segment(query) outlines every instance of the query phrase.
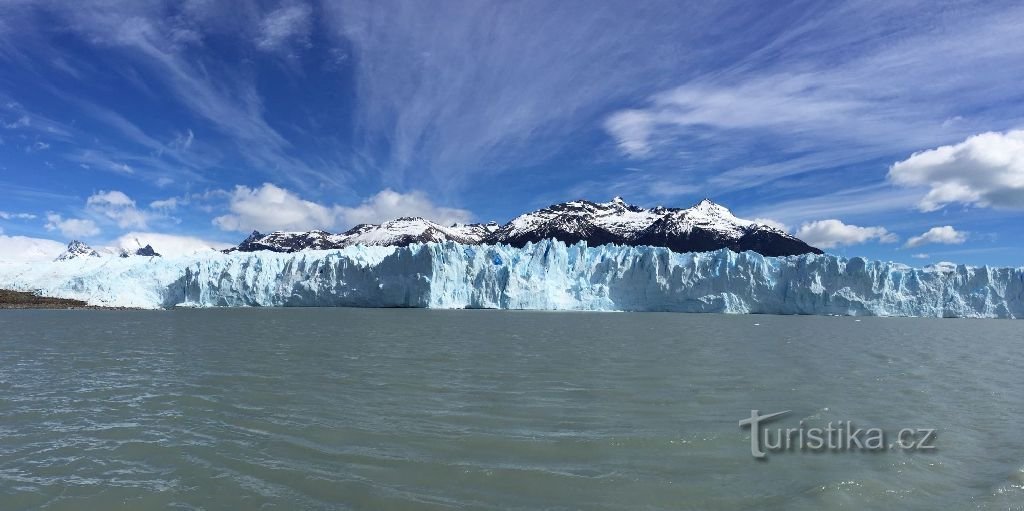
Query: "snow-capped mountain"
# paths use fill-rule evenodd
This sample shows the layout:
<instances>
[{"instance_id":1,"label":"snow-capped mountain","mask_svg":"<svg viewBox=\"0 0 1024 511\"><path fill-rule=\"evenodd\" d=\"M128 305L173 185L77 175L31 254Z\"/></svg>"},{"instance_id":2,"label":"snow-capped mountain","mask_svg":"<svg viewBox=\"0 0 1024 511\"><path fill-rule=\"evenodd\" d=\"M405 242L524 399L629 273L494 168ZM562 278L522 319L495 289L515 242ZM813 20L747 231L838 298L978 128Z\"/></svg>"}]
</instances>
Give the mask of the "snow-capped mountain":
<instances>
[{"instance_id":1,"label":"snow-capped mountain","mask_svg":"<svg viewBox=\"0 0 1024 511\"><path fill-rule=\"evenodd\" d=\"M78 240L72 240L68 245L66 250L55 259L55 261L64 261L84 257L100 257L100 254L90 246Z\"/></svg>"},{"instance_id":2,"label":"snow-capped mountain","mask_svg":"<svg viewBox=\"0 0 1024 511\"><path fill-rule=\"evenodd\" d=\"M125 248L121 248L119 255L120 257L125 258L132 256L161 257L161 254L157 253L150 244L148 244L143 247L141 247L133 251L129 250Z\"/></svg>"},{"instance_id":3,"label":"snow-capped mountain","mask_svg":"<svg viewBox=\"0 0 1024 511\"><path fill-rule=\"evenodd\" d=\"M343 233L335 234L320 230L304 232L288 232L278 231L268 234L261 234L256 230L237 247L224 251L229 253L234 251L249 252L264 250L287 253L310 249L317 250L341 248L352 245L379 246L406 246L417 243L452 241L465 244L479 244L488 235L498 229L497 223L479 224L455 224L447 227L419 217L403 217L380 224L360 224Z\"/></svg>"},{"instance_id":4,"label":"snow-capped mountain","mask_svg":"<svg viewBox=\"0 0 1024 511\"><path fill-rule=\"evenodd\" d=\"M582 200L559 204L517 217L487 239L487 243L504 243L519 247L547 238L554 238L570 244L584 239L591 246L613 243L634 246L662 246L677 252L704 252L727 248L737 252L749 250L770 256L796 255L821 251L776 228L735 217L728 209L707 199L687 209L659 207L647 209L626 203L619 196L609 202L598 203Z\"/></svg>"},{"instance_id":5,"label":"snow-capped mountain","mask_svg":"<svg viewBox=\"0 0 1024 511\"><path fill-rule=\"evenodd\" d=\"M336 248L340 236L320 230L314 230L305 232L297 232L277 231L269 234L265 234L255 231L235 248L229 249L225 252L239 251L244 252L252 252L266 250L277 252L294 252L307 249L319 250Z\"/></svg>"},{"instance_id":6,"label":"snow-capped mountain","mask_svg":"<svg viewBox=\"0 0 1024 511\"><path fill-rule=\"evenodd\" d=\"M401 218L380 224L362 224L340 234L331 234L324 231L294 232L277 232L266 235L255 232L232 251L251 252L261 250L280 252L293 252L305 249L333 249L353 245L384 246L405 246L415 243L452 241L467 245L503 243L517 247L547 239L556 239L569 244L585 241L591 246L611 244L666 247L677 252L704 252L726 248L738 252L750 250L769 256L796 255L821 251L778 229L735 217L728 209L707 199L687 209L659 207L647 209L626 203L622 198L616 197L611 201L602 203L580 200L557 204L518 216L502 227L494 223L444 226L422 218Z\"/></svg>"},{"instance_id":7,"label":"snow-capped mountain","mask_svg":"<svg viewBox=\"0 0 1024 511\"><path fill-rule=\"evenodd\" d=\"M498 228L496 224L456 224L446 227L419 217L402 217L379 225L369 224L362 224L342 234L344 238L343 246L354 245L381 246L407 246L414 243L453 241L465 244L479 244L489 234Z\"/></svg>"},{"instance_id":8,"label":"snow-capped mountain","mask_svg":"<svg viewBox=\"0 0 1024 511\"><path fill-rule=\"evenodd\" d=\"M678 252L704 252L727 248L735 252L752 251L768 256L783 256L810 253L819 254L823 252L774 227L735 217L728 209L705 198L693 207L686 209L661 209L665 214L635 236L629 244L638 245L664 246Z\"/></svg>"}]
</instances>

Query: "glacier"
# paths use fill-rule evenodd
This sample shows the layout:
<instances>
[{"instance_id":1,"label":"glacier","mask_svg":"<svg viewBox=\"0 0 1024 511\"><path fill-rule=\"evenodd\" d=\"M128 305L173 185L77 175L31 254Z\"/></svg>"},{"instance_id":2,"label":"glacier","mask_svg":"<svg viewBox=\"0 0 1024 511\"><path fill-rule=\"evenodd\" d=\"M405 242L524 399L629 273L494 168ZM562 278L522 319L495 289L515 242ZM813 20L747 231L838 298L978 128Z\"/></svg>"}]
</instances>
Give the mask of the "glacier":
<instances>
[{"instance_id":1,"label":"glacier","mask_svg":"<svg viewBox=\"0 0 1024 511\"><path fill-rule=\"evenodd\" d=\"M752 252L677 253L661 247L604 245L590 248L584 241L570 246L556 240L545 240L518 248L505 245L465 245L452 242L417 244L404 247L354 246L330 250L312 250L290 253L260 252L206 253L177 257L86 257L47 263L0 263L0 288L38 292L42 295L83 300L93 305L149 308L243 306L324 306L523 309L544 310L639 311L942 317L1017 318L1024 316L1024 268L958 267L944 270L917 269L895 263L817 254L771 258Z\"/></svg>"}]
</instances>

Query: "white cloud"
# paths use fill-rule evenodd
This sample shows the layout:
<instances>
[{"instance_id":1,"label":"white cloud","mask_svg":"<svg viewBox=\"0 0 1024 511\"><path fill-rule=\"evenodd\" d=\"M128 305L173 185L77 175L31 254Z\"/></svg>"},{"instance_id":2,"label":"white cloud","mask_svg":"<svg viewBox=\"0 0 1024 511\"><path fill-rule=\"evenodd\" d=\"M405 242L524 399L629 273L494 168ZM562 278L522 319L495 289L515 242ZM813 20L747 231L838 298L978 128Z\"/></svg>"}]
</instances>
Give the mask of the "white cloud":
<instances>
[{"instance_id":1,"label":"white cloud","mask_svg":"<svg viewBox=\"0 0 1024 511\"><path fill-rule=\"evenodd\" d=\"M1004 133L990 132L972 136L957 144L943 146L914 154L907 159L896 163L890 169L888 176L893 183L906 186L929 187L929 192L919 201L919 208L924 211L932 211L951 203L959 203L985 207L1024 208L1024 129Z\"/></svg>"},{"instance_id":2,"label":"white cloud","mask_svg":"<svg viewBox=\"0 0 1024 511\"><path fill-rule=\"evenodd\" d=\"M143 93L155 94L139 76L157 73L168 95L219 131L249 165L293 182L300 188L313 181L327 185L338 185L337 162L321 158L315 160L315 168L304 158L291 155L292 143L271 127L264 115L264 100L251 73L240 72L233 67L237 62L200 62L190 50L204 41L207 35L255 37L263 17L260 6L253 3L185 2L172 7L163 2L105 1L86 0L73 5L60 2L24 2L11 6L9 15L34 19L37 12L51 20L47 23L66 33L78 36L96 50L117 49L117 58L125 61L123 68L137 68L123 74ZM116 115L107 115L94 109L84 110L120 130L131 139L148 147L156 155L168 154L180 171L208 168L209 154L185 150L195 135L185 134L166 146L166 152L152 145L164 146ZM11 40L20 35L32 43L23 43L26 62L61 54L58 46L50 45L33 23L27 23L15 33L0 35L0 49L6 36ZM148 168L169 164L151 156L144 161L118 162L81 162L89 165L127 173L146 173ZM264 32L271 44L282 34L294 33L283 24L273 23L275 17L268 17ZM38 115L30 117L31 129L39 131L49 127ZM278 13L294 21L296 12L309 11L308 6ZM81 95L68 89L65 100L78 103ZM174 10L175 16L167 16L167 9Z\"/></svg>"},{"instance_id":3,"label":"white cloud","mask_svg":"<svg viewBox=\"0 0 1024 511\"><path fill-rule=\"evenodd\" d=\"M916 253L918 254L914 254L910 257L917 259L929 259L931 256L929 254L923 253Z\"/></svg>"},{"instance_id":4,"label":"white cloud","mask_svg":"<svg viewBox=\"0 0 1024 511\"><path fill-rule=\"evenodd\" d=\"M190 148L194 140L194 134L191 129L187 129L185 134L178 134L169 144L171 148L178 150L186 150Z\"/></svg>"},{"instance_id":5,"label":"white cloud","mask_svg":"<svg viewBox=\"0 0 1024 511\"><path fill-rule=\"evenodd\" d=\"M322 24L333 28L338 42L350 58L359 98L351 119L361 136L352 146L361 157L356 165L382 173L385 186L400 187L436 182L447 192L456 190L477 178L541 162L575 146L576 137L588 137L610 105L650 92L651 83L661 83L690 63L677 58L681 48L663 42L711 25L719 18L709 10L686 9L682 3L664 4L656 16L640 20L634 5L606 1L593 8L579 9L567 3L524 2L511 9L506 2L456 2L441 8L430 2L400 2L392 4L364 0L323 2L318 10Z\"/></svg>"},{"instance_id":6,"label":"white cloud","mask_svg":"<svg viewBox=\"0 0 1024 511\"><path fill-rule=\"evenodd\" d=\"M102 215L116 222L120 228L146 228L149 214L136 208L135 201L122 192L115 190L108 191L102 191L89 197L85 205L89 211Z\"/></svg>"},{"instance_id":7,"label":"white cloud","mask_svg":"<svg viewBox=\"0 0 1024 511\"><path fill-rule=\"evenodd\" d=\"M310 19L312 12L310 6L303 4L282 7L271 12L260 22L260 33L256 42L257 46L265 50L276 50L284 47L291 42L295 41L300 44L307 45L311 26Z\"/></svg>"},{"instance_id":8,"label":"white cloud","mask_svg":"<svg viewBox=\"0 0 1024 511\"><path fill-rule=\"evenodd\" d=\"M308 200L303 200L292 192L269 183L265 183L259 188L254 189L238 185L230 196L229 205L230 214L217 217L212 222L221 229L229 231L243 231L258 230L262 231L285 230L332 229L336 224L337 212L336 207L327 207Z\"/></svg>"},{"instance_id":9,"label":"white cloud","mask_svg":"<svg viewBox=\"0 0 1024 511\"><path fill-rule=\"evenodd\" d=\"M634 157L646 157L663 138L675 138L677 130L697 127L721 129L745 129L766 128L804 131L816 126L834 125L842 120L851 118L867 106L863 102L845 98L833 88L823 88L821 78L813 75L800 75L780 74L749 80L730 87L697 83L686 85L652 96L648 107L641 109L628 109L614 113L605 121L605 128L616 140L623 152Z\"/></svg>"},{"instance_id":10,"label":"white cloud","mask_svg":"<svg viewBox=\"0 0 1024 511\"><path fill-rule=\"evenodd\" d=\"M652 134L659 123L655 113L634 109L616 112L607 118L604 124L605 128L611 136L615 138L621 150L628 155L635 157L641 157L646 156L651 152Z\"/></svg>"},{"instance_id":11,"label":"white cloud","mask_svg":"<svg viewBox=\"0 0 1024 511\"><path fill-rule=\"evenodd\" d=\"M852 245L864 243L872 240L876 240L881 243L893 243L899 239L882 226L864 227L846 224L836 219L827 219L802 224L795 235L810 245L822 248L831 248L843 245Z\"/></svg>"},{"instance_id":12,"label":"white cloud","mask_svg":"<svg viewBox=\"0 0 1024 511\"><path fill-rule=\"evenodd\" d=\"M408 216L419 216L444 225L455 223L464 223L471 220L472 215L468 210L435 206L423 192L416 191L406 194L399 193L389 189L384 189L366 200L359 206L353 208L343 207L338 209L344 224L348 226L364 223L379 223L399 217Z\"/></svg>"},{"instance_id":13,"label":"white cloud","mask_svg":"<svg viewBox=\"0 0 1024 511\"><path fill-rule=\"evenodd\" d=\"M13 219L35 219L36 215L28 213L13 213L4 211L0 211L0 219L8 220Z\"/></svg>"},{"instance_id":14,"label":"white cloud","mask_svg":"<svg viewBox=\"0 0 1024 511\"><path fill-rule=\"evenodd\" d=\"M197 252L230 248L231 244L201 239L197 237L149 232L130 232L121 236L114 241L114 245L118 248L122 248L133 251L146 245L151 245L156 252L166 257L171 256L187 255Z\"/></svg>"},{"instance_id":15,"label":"white cloud","mask_svg":"<svg viewBox=\"0 0 1024 511\"><path fill-rule=\"evenodd\" d=\"M25 262L48 261L52 260L62 253L66 248L64 244L53 240L20 236L6 236L0 235L0 262Z\"/></svg>"},{"instance_id":16,"label":"white cloud","mask_svg":"<svg viewBox=\"0 0 1024 511\"><path fill-rule=\"evenodd\" d=\"M231 213L214 218L213 223L223 230L247 232L253 230L267 231L278 230L298 230L347 228L359 223L377 223L403 216L420 216L444 224L468 221L472 215L468 210L436 206L424 193L416 191L405 194L386 189L379 192L356 207L330 206L303 199L291 191L266 182L258 189L238 185L229 197L229 209Z\"/></svg>"},{"instance_id":17,"label":"white cloud","mask_svg":"<svg viewBox=\"0 0 1024 511\"><path fill-rule=\"evenodd\" d=\"M783 223L770 218L754 218L752 221L759 224L766 225L785 232L789 232L790 227Z\"/></svg>"},{"instance_id":18,"label":"white cloud","mask_svg":"<svg viewBox=\"0 0 1024 511\"><path fill-rule=\"evenodd\" d=\"M114 190L108 192L102 191L89 197L87 200L87 205L105 206L114 207L123 207L134 206L135 202L122 192Z\"/></svg>"},{"instance_id":19,"label":"white cloud","mask_svg":"<svg viewBox=\"0 0 1024 511\"><path fill-rule=\"evenodd\" d=\"M45 228L49 231L59 230L65 236L69 238L80 238L92 236L100 233L100 230L93 220L72 218L64 219L61 215L54 213L48 213Z\"/></svg>"},{"instance_id":20,"label":"white cloud","mask_svg":"<svg viewBox=\"0 0 1024 511\"><path fill-rule=\"evenodd\" d=\"M872 2L824 11L780 25L756 50L707 73L677 73L690 78L678 88L666 88L659 94L646 94L647 101L625 100L624 108L604 118L604 128L625 156L653 159L652 163L675 162L678 174L715 173L708 181L720 190L741 189L799 174L867 163L876 159L959 140L984 125L1001 127L1019 124L1021 106L1014 102L1023 73L1011 64L1024 57L1024 46L1007 46L1004 41L1020 39L1023 13L1019 8L998 12L980 4L957 14L962 23L948 23L945 14L916 2ZM914 19L895 33L885 21ZM739 45L758 37L744 30ZM951 72L951 61L965 65ZM807 180L812 194L818 180ZM736 166L739 172L714 170Z\"/></svg>"},{"instance_id":21,"label":"white cloud","mask_svg":"<svg viewBox=\"0 0 1024 511\"><path fill-rule=\"evenodd\" d=\"M951 226L947 226L933 227L921 235L912 237L907 241L905 246L909 248L916 247L927 244L961 244L966 241L968 232L958 231Z\"/></svg>"},{"instance_id":22,"label":"white cloud","mask_svg":"<svg viewBox=\"0 0 1024 511\"><path fill-rule=\"evenodd\" d=\"M157 200L150 203L149 207L153 209L172 210L177 208L180 204L180 200L176 197L172 197L170 198L161 200Z\"/></svg>"},{"instance_id":23,"label":"white cloud","mask_svg":"<svg viewBox=\"0 0 1024 511\"><path fill-rule=\"evenodd\" d=\"M50 148L50 144L38 141L25 148L26 152L34 152L46 150Z\"/></svg>"},{"instance_id":24,"label":"white cloud","mask_svg":"<svg viewBox=\"0 0 1024 511\"><path fill-rule=\"evenodd\" d=\"M17 129L23 127L27 127L31 125L31 118L26 115L23 115L13 122L9 123L5 123L4 126L7 129Z\"/></svg>"}]
</instances>

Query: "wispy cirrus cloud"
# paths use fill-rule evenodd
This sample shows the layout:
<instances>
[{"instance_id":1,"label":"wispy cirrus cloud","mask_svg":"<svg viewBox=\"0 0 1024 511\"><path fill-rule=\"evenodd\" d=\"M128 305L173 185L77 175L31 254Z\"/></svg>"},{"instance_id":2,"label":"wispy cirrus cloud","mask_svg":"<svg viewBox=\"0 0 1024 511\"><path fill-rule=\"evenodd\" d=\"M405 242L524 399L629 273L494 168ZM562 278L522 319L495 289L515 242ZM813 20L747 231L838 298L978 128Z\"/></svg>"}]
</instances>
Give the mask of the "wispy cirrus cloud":
<instances>
[{"instance_id":1,"label":"wispy cirrus cloud","mask_svg":"<svg viewBox=\"0 0 1024 511\"><path fill-rule=\"evenodd\" d=\"M802 134L846 123L867 113L869 104L862 98L831 88L823 88L819 77L812 74L784 74L756 77L731 86L718 83L693 83L651 96L649 107L623 110L613 114L605 121L605 127L616 140L623 151L634 157L648 156L657 146L668 144L691 129L754 130L768 129Z\"/></svg>"},{"instance_id":2,"label":"wispy cirrus cloud","mask_svg":"<svg viewBox=\"0 0 1024 511\"><path fill-rule=\"evenodd\" d=\"M324 22L331 27L338 41L352 54L358 99L354 118L356 164L381 170L384 186L403 186L415 181L448 191L463 188L472 177L493 175L512 168L532 165L573 149L575 141L596 136L609 104L619 103L639 91L645 94L664 81L664 74L688 68L708 55L693 42L707 25L736 30L756 15L696 8L676 2L654 2L641 6L625 2L470 2L466 3L376 2L356 0L324 3Z\"/></svg>"},{"instance_id":3,"label":"wispy cirrus cloud","mask_svg":"<svg viewBox=\"0 0 1024 511\"><path fill-rule=\"evenodd\" d=\"M620 109L606 117L603 125L622 153L633 158L685 162L693 155L673 156L686 148L701 150L709 137L732 153L736 171L717 172L710 183L719 190L735 190L811 172L847 166L965 136L978 126L1007 125L1024 112L1024 107L995 113L986 107L993 101L1005 104L1018 94L1010 84L1024 78L1024 71L1010 64L1024 58L1024 48L1006 43L1024 36L1024 8L1008 5L997 13L983 6L966 6L954 14L908 3L837 3L784 26L762 45L727 68L689 78L679 86L650 95L646 101L631 108ZM897 25L897 20L912 13L915 23ZM948 64L951 60L964 64L952 73ZM885 169L876 167L868 176L876 179ZM716 166L731 164L727 158ZM743 160L762 160L753 165ZM864 178L851 183L860 186Z\"/></svg>"},{"instance_id":4,"label":"wispy cirrus cloud","mask_svg":"<svg viewBox=\"0 0 1024 511\"><path fill-rule=\"evenodd\" d=\"M161 76L160 83L135 82L142 89L164 87L178 103L209 124L234 144L238 155L258 171L289 181L300 188L309 187L311 179L341 187L343 180L324 159L305 159L296 156L292 142L267 120L262 97L257 90L252 74L208 61L204 47L207 34L218 34L230 29L234 37L250 35L252 44L268 44L275 47L302 37L303 31L309 32L309 5L298 4L264 12L257 2L240 2L227 9L223 6L201 3L174 4L161 2L85 1L75 5L39 0L22 2L6 8L11 19L31 20L33 13L43 12L54 21L46 30L35 30L32 21L15 31L9 23L10 32L0 38L9 39L21 37L32 42L10 56L25 64L42 56L46 61L61 54L48 37L56 32L76 35L98 49L119 51L136 68ZM184 149L182 138L175 144L162 143L116 111L65 95L63 99L70 100L92 117L116 129L128 140L162 156L164 152ZM49 88L59 93L61 87L54 85ZM163 92L150 90L155 98ZM134 71L124 71L130 77Z\"/></svg>"},{"instance_id":5,"label":"wispy cirrus cloud","mask_svg":"<svg viewBox=\"0 0 1024 511\"><path fill-rule=\"evenodd\" d=\"M283 6L272 11L265 16L260 23L259 34L256 40L256 45L263 50L276 51L287 49L290 45L295 44L302 46L308 46L312 22L311 18L312 10L310 5L303 3L298 3L290 5Z\"/></svg>"}]
</instances>

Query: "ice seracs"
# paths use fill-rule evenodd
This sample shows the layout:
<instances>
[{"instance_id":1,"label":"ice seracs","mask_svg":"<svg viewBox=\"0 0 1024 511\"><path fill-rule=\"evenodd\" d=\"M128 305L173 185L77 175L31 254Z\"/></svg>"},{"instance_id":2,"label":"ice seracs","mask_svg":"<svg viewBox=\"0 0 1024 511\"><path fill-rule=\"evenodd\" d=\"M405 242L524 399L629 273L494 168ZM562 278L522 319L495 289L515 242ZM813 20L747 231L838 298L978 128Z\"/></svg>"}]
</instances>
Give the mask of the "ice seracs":
<instances>
[{"instance_id":1,"label":"ice seracs","mask_svg":"<svg viewBox=\"0 0 1024 511\"><path fill-rule=\"evenodd\" d=\"M1024 268L958 267L936 271L910 268L901 264L813 254L789 257L766 257L754 252L737 253L726 249L701 253L676 253L665 247L567 244L554 240L545 240L519 248L506 245L469 245L452 242L413 244L405 247L352 245L339 249L281 253L269 251L197 254L183 257L79 257L52 263L34 264L0 263L0 288L41 292L45 296L80 299L92 304L156 308L180 306L332 306L654 311L882 316L1024 318Z\"/></svg>"}]
</instances>

